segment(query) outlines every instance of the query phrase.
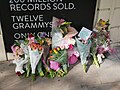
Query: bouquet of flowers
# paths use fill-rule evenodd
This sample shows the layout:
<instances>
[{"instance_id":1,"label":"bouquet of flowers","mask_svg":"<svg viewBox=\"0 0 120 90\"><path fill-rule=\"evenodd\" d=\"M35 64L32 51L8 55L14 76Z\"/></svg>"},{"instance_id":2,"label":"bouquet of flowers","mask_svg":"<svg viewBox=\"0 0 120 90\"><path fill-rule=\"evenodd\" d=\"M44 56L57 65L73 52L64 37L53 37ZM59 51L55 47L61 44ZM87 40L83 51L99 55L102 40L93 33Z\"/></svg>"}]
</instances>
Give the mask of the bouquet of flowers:
<instances>
[{"instance_id":1,"label":"bouquet of flowers","mask_svg":"<svg viewBox=\"0 0 120 90\"><path fill-rule=\"evenodd\" d=\"M82 66L83 64L83 69L85 73L86 71L86 64L88 63L86 63L88 55L89 57L91 44L91 39L90 39L92 31L91 31L88 29L84 27L83 27L78 35L78 38L74 38L76 39L77 48L79 52L81 61Z\"/></svg>"},{"instance_id":2,"label":"bouquet of flowers","mask_svg":"<svg viewBox=\"0 0 120 90\"><path fill-rule=\"evenodd\" d=\"M49 46L51 43L50 38L46 38L45 36L47 35L43 32L41 32L40 36L34 36L33 34L29 34L28 38L25 38L25 40L17 40L13 46L11 48L13 52L15 58L13 62L16 64L16 68L15 70L18 75L19 73L19 76L23 74L26 74L26 77L29 77L30 75L32 76L32 80L35 80L35 77L38 73L40 76L44 76L43 65L44 64L42 60L43 54L47 52L44 50L44 46L47 45ZM23 67L26 66L25 68Z\"/></svg>"},{"instance_id":3,"label":"bouquet of flowers","mask_svg":"<svg viewBox=\"0 0 120 90\"><path fill-rule=\"evenodd\" d=\"M37 37L30 35L29 39L28 37L29 42L28 47L30 58L30 63L33 79L34 81L35 77L36 72L37 73L41 76L43 77L44 76L46 71L42 69L46 68L47 64L46 63L46 58L49 51L45 49L47 48L45 47L48 47L47 49L49 49L49 46L51 43L51 42L50 38L48 38L46 37L46 33L41 32L41 36Z\"/></svg>"},{"instance_id":4,"label":"bouquet of flowers","mask_svg":"<svg viewBox=\"0 0 120 90\"><path fill-rule=\"evenodd\" d=\"M28 48L30 59L30 64L32 72L32 75L35 76L35 74L36 68L38 64L40 59L41 59L43 53L43 49L41 45L39 43L35 42L35 39L33 35L29 35L28 39L29 41Z\"/></svg>"},{"instance_id":5,"label":"bouquet of flowers","mask_svg":"<svg viewBox=\"0 0 120 90\"><path fill-rule=\"evenodd\" d=\"M67 51L65 50L63 50L59 47L55 48L54 49L50 51L50 57L49 55L48 59L50 62L50 67L51 71L55 71L57 73L53 73L56 74L54 76L58 75L56 76L61 77L65 75L65 73L66 75L68 71L67 70ZM52 74L52 76L53 76L53 75Z\"/></svg>"},{"instance_id":6,"label":"bouquet of flowers","mask_svg":"<svg viewBox=\"0 0 120 90\"><path fill-rule=\"evenodd\" d=\"M78 52L76 55L77 50L76 52L75 49L74 49L73 49L75 42L75 41L72 37L76 35L77 33L77 31L75 30L76 29L70 26L71 22L66 22L65 20L56 18L57 17L53 17L52 30L52 48L49 58L48 58L50 62L50 68L55 71L56 71L57 74L55 75L61 76L65 76L63 75L67 74L68 71L67 71L69 64L68 66L70 59L71 61L71 56L72 58L74 54L74 57L72 65L74 63L78 60L77 59L78 55L79 57ZM70 49L72 51L74 50L75 51L73 52L67 51ZM69 61L68 59L69 56ZM67 53L69 52L69 54Z\"/></svg>"},{"instance_id":7,"label":"bouquet of flowers","mask_svg":"<svg viewBox=\"0 0 120 90\"><path fill-rule=\"evenodd\" d=\"M111 51L110 44L110 33L108 29L110 24L109 25L109 20L107 21L103 21L105 20L100 19L96 25L93 31L92 40L93 44L92 42L93 47L91 47L91 51L93 55L94 61L96 62L94 62L99 68L99 64L102 63L103 60L101 59L105 58L104 53L109 52Z\"/></svg>"}]
</instances>

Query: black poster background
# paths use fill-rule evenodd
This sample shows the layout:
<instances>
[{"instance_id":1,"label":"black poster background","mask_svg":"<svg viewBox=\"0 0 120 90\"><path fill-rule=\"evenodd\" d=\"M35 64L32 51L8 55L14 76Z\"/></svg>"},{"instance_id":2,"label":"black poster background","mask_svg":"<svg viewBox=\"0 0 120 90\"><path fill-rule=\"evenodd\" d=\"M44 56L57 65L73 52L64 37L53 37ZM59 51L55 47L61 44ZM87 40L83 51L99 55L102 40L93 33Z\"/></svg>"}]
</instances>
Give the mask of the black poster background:
<instances>
[{"instance_id":1,"label":"black poster background","mask_svg":"<svg viewBox=\"0 0 120 90\"><path fill-rule=\"evenodd\" d=\"M66 20L66 21L70 21L72 22L72 26L76 28L79 32L80 30L83 26L84 26L90 29L92 29L94 17L95 10L96 4L96 0L64 0L62 1L63 5L65 3L74 3L74 5L76 9L68 10L62 9L64 10L52 10L54 9L49 10L45 10L41 11L42 10L24 11L11 11L10 8L10 4L9 2L10 0L0 0L0 17L2 29L3 35L5 46L6 52L11 52L11 48L10 48L14 41L15 40L14 35L16 33L30 33L44 31L42 32L46 31L44 32L50 32L51 28L42 28L32 29L34 28L30 29L19 29L17 30L12 28L13 22L11 16L16 15L16 16L19 15L37 15L42 14L44 18L44 21L49 22L53 21L52 20L53 15L54 16L58 18L62 18ZM42 1L48 1L46 0L39 0ZM54 2L48 2L50 3L54 3ZM20 0L16 0L14 1L18 1ZM59 3L60 2L56 2L55 3ZM53 1L55 0L50 0ZM34 4L36 3L31 3ZM26 1L28 0L24 0ZM13 1L15 0L12 0Z\"/></svg>"}]
</instances>

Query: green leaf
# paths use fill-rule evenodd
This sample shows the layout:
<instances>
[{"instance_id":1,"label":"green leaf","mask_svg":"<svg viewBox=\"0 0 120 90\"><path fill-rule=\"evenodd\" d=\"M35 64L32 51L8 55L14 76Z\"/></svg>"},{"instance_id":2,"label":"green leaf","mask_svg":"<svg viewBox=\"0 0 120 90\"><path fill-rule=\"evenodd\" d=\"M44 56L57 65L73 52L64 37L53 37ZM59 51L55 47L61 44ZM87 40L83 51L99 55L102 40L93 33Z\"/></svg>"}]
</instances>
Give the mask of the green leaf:
<instances>
[{"instance_id":1,"label":"green leaf","mask_svg":"<svg viewBox=\"0 0 120 90\"><path fill-rule=\"evenodd\" d=\"M55 61L56 61L62 64L66 64L67 62L67 52L68 51L64 50L61 56L58 57Z\"/></svg>"},{"instance_id":2,"label":"green leaf","mask_svg":"<svg viewBox=\"0 0 120 90\"><path fill-rule=\"evenodd\" d=\"M60 25L69 25L73 22L64 22Z\"/></svg>"},{"instance_id":3,"label":"green leaf","mask_svg":"<svg viewBox=\"0 0 120 90\"><path fill-rule=\"evenodd\" d=\"M93 55L93 59L94 59L93 63L99 68L100 66L99 61L98 63L97 57L94 53Z\"/></svg>"},{"instance_id":4,"label":"green leaf","mask_svg":"<svg viewBox=\"0 0 120 90\"><path fill-rule=\"evenodd\" d=\"M63 69L67 75L68 72L68 68L67 64L64 64L63 67Z\"/></svg>"}]
</instances>

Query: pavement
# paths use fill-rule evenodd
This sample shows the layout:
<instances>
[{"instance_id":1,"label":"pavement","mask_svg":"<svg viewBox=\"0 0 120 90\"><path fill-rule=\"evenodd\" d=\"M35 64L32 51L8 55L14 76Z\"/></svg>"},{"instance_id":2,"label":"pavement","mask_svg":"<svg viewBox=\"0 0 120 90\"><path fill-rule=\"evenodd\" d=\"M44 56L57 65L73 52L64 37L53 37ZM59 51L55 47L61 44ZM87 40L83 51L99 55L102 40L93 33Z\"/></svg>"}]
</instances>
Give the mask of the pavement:
<instances>
[{"instance_id":1,"label":"pavement","mask_svg":"<svg viewBox=\"0 0 120 90\"><path fill-rule=\"evenodd\" d=\"M36 77L38 78L34 81L31 80L31 78L22 78L22 79L17 76L16 75L14 71L15 67L15 65L11 63L11 61L0 62L0 90L120 90L120 47L114 47L118 50L117 53L109 55L101 65L100 68L98 68L94 65L91 65L87 73L84 73L82 67L81 63L79 62L73 66L71 68L69 72L65 77L59 78L50 79L46 77L40 78L42 77Z\"/></svg>"}]
</instances>

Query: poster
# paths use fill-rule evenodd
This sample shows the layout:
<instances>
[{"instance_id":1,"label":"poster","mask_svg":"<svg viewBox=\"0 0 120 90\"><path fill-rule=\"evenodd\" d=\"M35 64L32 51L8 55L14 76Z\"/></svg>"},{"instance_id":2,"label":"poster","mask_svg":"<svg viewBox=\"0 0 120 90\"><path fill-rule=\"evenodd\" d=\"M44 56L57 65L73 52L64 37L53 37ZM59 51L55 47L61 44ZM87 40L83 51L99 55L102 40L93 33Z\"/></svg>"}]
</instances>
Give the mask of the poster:
<instances>
[{"instance_id":1,"label":"poster","mask_svg":"<svg viewBox=\"0 0 120 90\"><path fill-rule=\"evenodd\" d=\"M0 0L0 17L2 29L5 46L6 52L11 52L11 50L10 46L13 44L14 40L22 39L26 37L29 33L32 33L39 36L40 32L48 32L48 36L51 29L51 24L52 26L51 20L52 22L52 17L54 16L58 18L62 18L68 21L72 22L72 24L71 25L77 29L79 31L83 26L88 28L91 29L92 29L96 4L96 0Z\"/></svg>"}]
</instances>

